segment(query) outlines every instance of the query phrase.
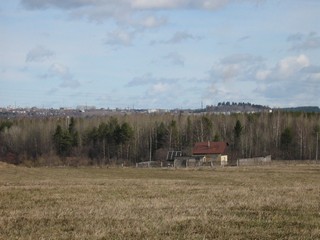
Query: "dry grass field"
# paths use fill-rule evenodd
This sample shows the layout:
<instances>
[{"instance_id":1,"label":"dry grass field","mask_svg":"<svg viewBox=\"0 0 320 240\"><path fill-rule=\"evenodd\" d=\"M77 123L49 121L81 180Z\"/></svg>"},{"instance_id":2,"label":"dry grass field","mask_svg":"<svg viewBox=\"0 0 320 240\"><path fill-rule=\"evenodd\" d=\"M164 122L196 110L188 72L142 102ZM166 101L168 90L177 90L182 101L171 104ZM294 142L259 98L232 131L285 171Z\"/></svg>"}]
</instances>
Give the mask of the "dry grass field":
<instances>
[{"instance_id":1,"label":"dry grass field","mask_svg":"<svg viewBox=\"0 0 320 240\"><path fill-rule=\"evenodd\" d=\"M0 239L320 239L320 165L271 166L257 167L238 167L190 170L159 169L109 168L26 168L0 164Z\"/></svg>"}]
</instances>

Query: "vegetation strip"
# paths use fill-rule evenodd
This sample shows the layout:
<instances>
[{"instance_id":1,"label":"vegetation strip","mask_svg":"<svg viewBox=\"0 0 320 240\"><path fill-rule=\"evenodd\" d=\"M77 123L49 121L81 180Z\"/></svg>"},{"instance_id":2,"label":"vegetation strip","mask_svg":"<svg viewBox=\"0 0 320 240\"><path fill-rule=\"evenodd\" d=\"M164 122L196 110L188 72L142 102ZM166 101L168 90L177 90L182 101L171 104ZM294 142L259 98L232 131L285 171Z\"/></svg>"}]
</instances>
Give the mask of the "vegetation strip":
<instances>
[{"instance_id":1,"label":"vegetation strip","mask_svg":"<svg viewBox=\"0 0 320 240\"><path fill-rule=\"evenodd\" d=\"M229 167L212 169L182 170L120 168L31 168L17 167L0 163L0 239L320 239L320 194L320 165L300 165L253 167Z\"/></svg>"}]
</instances>

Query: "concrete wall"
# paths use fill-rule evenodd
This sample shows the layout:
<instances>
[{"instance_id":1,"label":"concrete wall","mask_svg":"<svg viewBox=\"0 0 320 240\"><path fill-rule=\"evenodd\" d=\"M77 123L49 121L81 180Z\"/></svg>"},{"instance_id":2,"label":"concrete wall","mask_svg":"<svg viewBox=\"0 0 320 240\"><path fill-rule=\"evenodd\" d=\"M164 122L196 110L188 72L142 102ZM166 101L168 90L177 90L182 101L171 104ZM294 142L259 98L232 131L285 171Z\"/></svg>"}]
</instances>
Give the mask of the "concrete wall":
<instances>
[{"instance_id":1,"label":"concrete wall","mask_svg":"<svg viewBox=\"0 0 320 240\"><path fill-rule=\"evenodd\" d=\"M187 160L186 163L186 167L192 167L190 168L194 167L198 167L200 165L200 161L193 158L191 158Z\"/></svg>"},{"instance_id":2,"label":"concrete wall","mask_svg":"<svg viewBox=\"0 0 320 240\"><path fill-rule=\"evenodd\" d=\"M262 165L271 164L271 155L264 157L249 158L239 159L237 161L237 166L241 166L254 165Z\"/></svg>"},{"instance_id":3,"label":"concrete wall","mask_svg":"<svg viewBox=\"0 0 320 240\"><path fill-rule=\"evenodd\" d=\"M157 167L161 167L161 163L156 161L148 161L144 162L136 163L136 167L139 168L144 168Z\"/></svg>"},{"instance_id":4,"label":"concrete wall","mask_svg":"<svg viewBox=\"0 0 320 240\"><path fill-rule=\"evenodd\" d=\"M223 166L227 165L228 161L227 155L218 156L214 159L211 158L209 162L208 159L204 160L202 159L204 158L196 159L197 158L182 157L176 158L174 161L174 167L179 168L191 167L189 168L198 167L203 167L207 166L210 167L219 166Z\"/></svg>"},{"instance_id":5,"label":"concrete wall","mask_svg":"<svg viewBox=\"0 0 320 240\"><path fill-rule=\"evenodd\" d=\"M175 159L174 162L174 167L179 168L183 168L187 167L187 164L188 158L184 157L179 157Z\"/></svg>"}]
</instances>

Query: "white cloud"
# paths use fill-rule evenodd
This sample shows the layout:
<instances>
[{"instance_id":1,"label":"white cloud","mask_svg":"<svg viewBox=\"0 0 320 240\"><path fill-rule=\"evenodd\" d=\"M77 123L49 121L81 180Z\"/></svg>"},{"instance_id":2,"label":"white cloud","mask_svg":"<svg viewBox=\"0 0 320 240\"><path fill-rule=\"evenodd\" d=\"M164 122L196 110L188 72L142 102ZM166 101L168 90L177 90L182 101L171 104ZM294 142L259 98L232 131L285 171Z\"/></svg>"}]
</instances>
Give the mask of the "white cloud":
<instances>
[{"instance_id":1,"label":"white cloud","mask_svg":"<svg viewBox=\"0 0 320 240\"><path fill-rule=\"evenodd\" d=\"M282 59L278 64L276 68L276 70L279 74L279 77L286 77L290 76L304 68L310 65L310 62L307 56L303 54L302 54L298 56L289 57Z\"/></svg>"},{"instance_id":2,"label":"white cloud","mask_svg":"<svg viewBox=\"0 0 320 240\"><path fill-rule=\"evenodd\" d=\"M104 42L108 45L129 46L131 46L136 36L142 33L147 29L156 28L166 24L167 20L165 18L149 15L138 18L133 18L132 16L128 16L125 18L121 19L120 27L119 27L115 30L107 33L107 36Z\"/></svg>"},{"instance_id":3,"label":"white cloud","mask_svg":"<svg viewBox=\"0 0 320 240\"><path fill-rule=\"evenodd\" d=\"M168 9L178 10L185 9L195 10L199 9L208 10L216 10L229 4L238 2L238 0L107 0L109 1L103 0L21 0L21 5L28 10L44 10L52 8L68 11L68 14L73 17L83 18L83 17L96 22L102 22L106 20L112 19L119 24L134 27L139 27L152 28L160 26L168 22L163 17L149 16L141 20L135 18L137 14L142 12L146 13L150 13L151 11L159 13L161 10ZM246 2L256 3L262 0L243 0Z\"/></svg>"},{"instance_id":4,"label":"white cloud","mask_svg":"<svg viewBox=\"0 0 320 240\"><path fill-rule=\"evenodd\" d=\"M308 66L301 69L302 72L307 73L315 74L320 73L320 66L310 65L308 65Z\"/></svg>"},{"instance_id":5,"label":"white cloud","mask_svg":"<svg viewBox=\"0 0 320 240\"><path fill-rule=\"evenodd\" d=\"M209 73L206 89L204 92L204 97L207 101L211 100L219 101L223 100L236 101L255 101L259 100L270 106L292 104L296 105L307 104L317 102L320 89L320 66L312 65L311 61L307 55L303 54L285 57L277 62L271 67L267 67L265 60L257 56L242 55L236 54L223 58L215 64Z\"/></svg>"},{"instance_id":6,"label":"white cloud","mask_svg":"<svg viewBox=\"0 0 320 240\"><path fill-rule=\"evenodd\" d=\"M127 83L126 87L139 87L139 94L133 97L135 98L129 101L133 102L137 106L145 107L156 106L160 107L168 106L172 104L177 104L180 100L176 97L184 92L184 88L179 84L182 79L170 78L155 78L152 74L148 73L140 77L137 77ZM142 91L145 94L141 94Z\"/></svg>"},{"instance_id":7,"label":"white cloud","mask_svg":"<svg viewBox=\"0 0 320 240\"><path fill-rule=\"evenodd\" d=\"M128 82L126 86L129 87L133 87L142 86L146 85L151 84L156 81L158 81L149 73L147 74L146 74L140 77L136 77L132 79L132 80Z\"/></svg>"},{"instance_id":8,"label":"white cloud","mask_svg":"<svg viewBox=\"0 0 320 240\"><path fill-rule=\"evenodd\" d=\"M264 60L262 57L248 54L232 54L234 55L227 56L221 59L218 63L214 65L210 72L211 78L220 81L229 81L233 80L246 81L250 81L257 69L261 68L263 64Z\"/></svg>"},{"instance_id":9,"label":"white cloud","mask_svg":"<svg viewBox=\"0 0 320 240\"><path fill-rule=\"evenodd\" d=\"M264 80L268 78L268 77L271 73L271 71L269 70L258 70L256 73L256 79L259 80Z\"/></svg>"},{"instance_id":10,"label":"white cloud","mask_svg":"<svg viewBox=\"0 0 320 240\"><path fill-rule=\"evenodd\" d=\"M60 85L60 87L65 88L78 88L80 85L79 81L75 79L71 78L69 79L63 79L63 81Z\"/></svg>"},{"instance_id":11,"label":"white cloud","mask_svg":"<svg viewBox=\"0 0 320 240\"><path fill-rule=\"evenodd\" d=\"M177 32L168 40L163 43L171 44L175 44L180 43L187 40L198 40L201 38L196 36L195 36L187 32L183 31L179 31Z\"/></svg>"},{"instance_id":12,"label":"white cloud","mask_svg":"<svg viewBox=\"0 0 320 240\"><path fill-rule=\"evenodd\" d=\"M320 36L318 36L316 32L310 32L310 33L306 35L301 33L297 33L289 36L287 39L287 41L291 42L292 44L289 50L294 51L304 51L316 49L320 48Z\"/></svg>"},{"instance_id":13,"label":"white cloud","mask_svg":"<svg viewBox=\"0 0 320 240\"><path fill-rule=\"evenodd\" d=\"M168 54L164 56L163 55L163 59L167 60L173 65L179 66L183 66L185 61L184 57L180 54L176 52L172 52Z\"/></svg>"},{"instance_id":14,"label":"white cloud","mask_svg":"<svg viewBox=\"0 0 320 240\"><path fill-rule=\"evenodd\" d=\"M274 67L268 68L264 66L256 70L255 77L260 83L263 82L270 84L274 84L275 83L279 84L282 82L286 83L287 82L304 79L312 73L317 73L319 69L317 66L313 66L307 56L303 54L296 56L292 56L286 57L280 60Z\"/></svg>"},{"instance_id":15,"label":"white cloud","mask_svg":"<svg viewBox=\"0 0 320 240\"><path fill-rule=\"evenodd\" d=\"M220 97L226 96L231 94L231 92L226 86L219 84L212 83L209 87L208 90L209 94L207 95L210 96L214 95Z\"/></svg>"},{"instance_id":16,"label":"white cloud","mask_svg":"<svg viewBox=\"0 0 320 240\"><path fill-rule=\"evenodd\" d=\"M88 0L42 0L21 0L22 5L29 9L45 9L55 7L53 8L67 9L71 9L83 7L86 7L94 5L97 5L102 1Z\"/></svg>"},{"instance_id":17,"label":"white cloud","mask_svg":"<svg viewBox=\"0 0 320 240\"><path fill-rule=\"evenodd\" d=\"M60 87L65 88L76 88L80 86L80 84L78 80L74 79L73 75L70 72L69 68L63 64L55 63L51 65L48 72L49 73L44 76L46 78L58 78L62 80Z\"/></svg>"},{"instance_id":18,"label":"white cloud","mask_svg":"<svg viewBox=\"0 0 320 240\"><path fill-rule=\"evenodd\" d=\"M108 45L119 45L128 46L132 45L132 43L136 34L137 33L133 31L129 32L124 30L119 29L108 33L105 42Z\"/></svg>"},{"instance_id":19,"label":"white cloud","mask_svg":"<svg viewBox=\"0 0 320 240\"><path fill-rule=\"evenodd\" d=\"M164 17L160 17L152 16L151 15L137 21L137 25L140 26L147 28L155 28L163 25L167 23L167 21Z\"/></svg>"},{"instance_id":20,"label":"white cloud","mask_svg":"<svg viewBox=\"0 0 320 240\"><path fill-rule=\"evenodd\" d=\"M134 0L129 2L131 2L131 4L132 8L141 10L142 9L155 9L159 10L164 9L196 9L215 10L221 8L230 3L237 2L237 0L159 0L155 1L145 0ZM256 3L262 1L260 0L245 0L248 2L252 2Z\"/></svg>"},{"instance_id":21,"label":"white cloud","mask_svg":"<svg viewBox=\"0 0 320 240\"><path fill-rule=\"evenodd\" d=\"M238 39L237 42L243 42L248 40L249 38L250 40L250 36L249 35L245 35L247 36L244 36Z\"/></svg>"},{"instance_id":22,"label":"white cloud","mask_svg":"<svg viewBox=\"0 0 320 240\"><path fill-rule=\"evenodd\" d=\"M60 90L57 88L53 88L49 89L46 93L47 95L51 95L55 94Z\"/></svg>"},{"instance_id":23,"label":"white cloud","mask_svg":"<svg viewBox=\"0 0 320 240\"><path fill-rule=\"evenodd\" d=\"M320 89L319 79L320 70L320 66L312 65L310 60L306 55L302 54L300 55L287 57L280 60L273 68L265 69L257 71L256 76L259 81L256 88L256 93L268 99L275 104L285 103L285 105L308 105L313 104L317 101Z\"/></svg>"},{"instance_id":24,"label":"white cloud","mask_svg":"<svg viewBox=\"0 0 320 240\"><path fill-rule=\"evenodd\" d=\"M256 56L248 54L235 54L228 56L221 59L220 61L221 63L226 65L229 64L250 64L259 62L263 61L263 58L259 56Z\"/></svg>"},{"instance_id":25,"label":"white cloud","mask_svg":"<svg viewBox=\"0 0 320 240\"><path fill-rule=\"evenodd\" d=\"M169 84L160 82L161 83L157 83L152 86L151 91L152 94L158 94L163 93L169 90L170 89Z\"/></svg>"},{"instance_id":26,"label":"white cloud","mask_svg":"<svg viewBox=\"0 0 320 240\"><path fill-rule=\"evenodd\" d=\"M57 63L55 63L50 66L49 73L53 76L58 76L62 78L70 78L71 76L70 72L69 71L68 67L67 67L64 65Z\"/></svg>"},{"instance_id":27,"label":"white cloud","mask_svg":"<svg viewBox=\"0 0 320 240\"><path fill-rule=\"evenodd\" d=\"M159 0L155 1L147 0L111 0L107 1L101 0L43 0L21 0L22 5L29 9L40 9L53 8L66 9L66 10L82 8L97 7L107 7L108 5L121 7L122 8L129 8L133 10L152 10L175 9L201 9L214 10L225 6L230 3L237 2L237 0ZM260 0L246 0L246 2L251 2L256 3Z\"/></svg>"},{"instance_id":28,"label":"white cloud","mask_svg":"<svg viewBox=\"0 0 320 240\"><path fill-rule=\"evenodd\" d=\"M179 82L179 79L171 78L157 78L152 75L153 74L148 73L140 77L136 77L129 81L126 86L129 87L148 86L152 85L153 86L157 85L158 84L166 84L173 85Z\"/></svg>"},{"instance_id":29,"label":"white cloud","mask_svg":"<svg viewBox=\"0 0 320 240\"><path fill-rule=\"evenodd\" d=\"M237 0L156 0L96 0L20 0L22 6L28 10L40 10L44 11L48 9L58 9L65 12L74 19L80 19L84 18L90 21L100 23L107 21L113 21L116 25L116 30L109 32L104 42L109 45L126 46L131 46L135 38L145 30L162 27L168 23L168 19L162 15L166 14L162 10L182 10L180 9L196 10L200 9L205 10L215 10L231 3L237 2ZM165 41L157 40L151 43L178 44L187 40L198 40L202 38L186 32L180 31L175 33L172 37ZM244 0L250 2L255 2L258 0Z\"/></svg>"},{"instance_id":30,"label":"white cloud","mask_svg":"<svg viewBox=\"0 0 320 240\"><path fill-rule=\"evenodd\" d=\"M54 56L54 52L42 46L37 46L29 51L26 56L26 62L41 62L45 61L49 59L53 56Z\"/></svg>"},{"instance_id":31,"label":"white cloud","mask_svg":"<svg viewBox=\"0 0 320 240\"><path fill-rule=\"evenodd\" d=\"M181 5L185 1L163 0L152 1L148 0L133 0L132 3L132 7L135 9L161 9L176 8L179 4Z\"/></svg>"},{"instance_id":32,"label":"white cloud","mask_svg":"<svg viewBox=\"0 0 320 240\"><path fill-rule=\"evenodd\" d=\"M159 44L178 44L184 42L188 40L192 40L194 41L203 39L201 37L191 34L185 31L177 31L167 40L159 40L161 41L154 40L150 42L150 45Z\"/></svg>"},{"instance_id":33,"label":"white cloud","mask_svg":"<svg viewBox=\"0 0 320 240\"><path fill-rule=\"evenodd\" d=\"M290 34L287 39L288 43L289 42L301 41L303 39L304 35L301 33L296 33L294 34Z\"/></svg>"},{"instance_id":34,"label":"white cloud","mask_svg":"<svg viewBox=\"0 0 320 240\"><path fill-rule=\"evenodd\" d=\"M172 98L173 102L163 104L174 106L182 99L201 101L198 97L208 94L220 97L222 101L228 98L245 98L247 94L255 97L259 94L264 97L298 93L298 85L302 90L306 86L312 86L315 90L319 84L319 73L315 65L319 59L318 53L319 35L303 31L317 30L316 25L310 23L318 17L306 8L297 8L305 5L296 3L288 8L284 5L266 1L265 8L252 8L252 3L257 0L19 0L24 8L15 13L27 16L25 23L19 18L21 26L29 26L40 17L45 19L42 26L27 34L15 27L17 34L8 35L14 42L8 43L15 52L20 52L20 62L46 62L42 64L27 64L29 69L25 78L39 77L39 72L47 72L46 76L50 85L47 89L54 87L66 87L73 88L79 86L79 79L94 79L90 87L101 87L108 84L122 92L119 96L127 95L133 98L137 96L145 97L145 103L155 98L160 104ZM104 51L106 45L114 47L129 46L131 48L122 51L114 52ZM286 30L294 34L288 36L285 49L279 39ZM62 63L53 63L49 69L54 54L50 48L64 53L53 60ZM108 83L109 78L127 79L127 84L123 89L123 81ZM36 41L52 45L30 49ZM151 47L145 44L153 39L159 45ZM102 23L101 25L92 26L85 20ZM221 54L228 54L234 51L239 53L221 58ZM39 36L40 32L50 32L50 36ZM144 73L146 69L152 73L141 76L135 74ZM96 48L83 51L83 45ZM225 11L216 14L214 11L225 7ZM291 56L282 57L288 52L282 51L290 49ZM262 19L273 19L268 23L261 23ZM26 9L32 11L43 11L43 13L24 12ZM66 15L73 19L65 23ZM295 23L283 21L295 18ZM283 24L274 25L271 21L282 22ZM103 39L104 47L96 39ZM302 9L299 14L292 9ZM271 59L278 58L275 62L270 63ZM87 65L92 71L85 71ZM312 97L311 90L305 89ZM55 38L63 36L63 41ZM205 71L213 64L209 72ZM57 84L51 86L51 80ZM13 47L23 46L17 50ZM2 62L7 61L5 55ZM126 69L120 73L118 69ZM253 89L260 89L256 93ZM5 69L11 70L5 65Z\"/></svg>"}]
</instances>

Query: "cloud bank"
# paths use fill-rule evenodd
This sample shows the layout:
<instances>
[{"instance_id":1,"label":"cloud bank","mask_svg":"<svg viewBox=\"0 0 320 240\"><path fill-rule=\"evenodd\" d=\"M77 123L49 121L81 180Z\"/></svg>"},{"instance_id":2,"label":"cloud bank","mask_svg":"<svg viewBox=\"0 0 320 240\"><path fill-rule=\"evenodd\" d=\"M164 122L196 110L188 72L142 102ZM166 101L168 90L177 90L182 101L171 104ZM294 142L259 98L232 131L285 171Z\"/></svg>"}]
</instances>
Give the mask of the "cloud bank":
<instances>
[{"instance_id":1,"label":"cloud bank","mask_svg":"<svg viewBox=\"0 0 320 240\"><path fill-rule=\"evenodd\" d=\"M145 0L107 0L109 1L101 0L38 0L21 0L23 6L29 9L37 9L56 8L69 10L72 9L86 8L95 7L99 8L106 9L117 6L116 10L120 8L124 9L139 10L152 10L175 9L198 9L215 10L224 6L230 3L237 2L237 0L159 0L155 1ZM243 0L246 2L253 2L257 3L262 0Z\"/></svg>"},{"instance_id":2,"label":"cloud bank","mask_svg":"<svg viewBox=\"0 0 320 240\"><path fill-rule=\"evenodd\" d=\"M289 50L294 51L305 51L319 49L320 47L320 36L315 32L310 32L310 33L306 35L307 34L298 33L288 36L287 41L291 43L291 46Z\"/></svg>"}]
</instances>

